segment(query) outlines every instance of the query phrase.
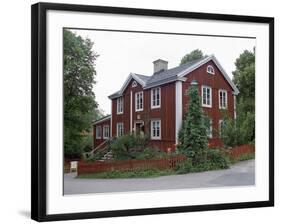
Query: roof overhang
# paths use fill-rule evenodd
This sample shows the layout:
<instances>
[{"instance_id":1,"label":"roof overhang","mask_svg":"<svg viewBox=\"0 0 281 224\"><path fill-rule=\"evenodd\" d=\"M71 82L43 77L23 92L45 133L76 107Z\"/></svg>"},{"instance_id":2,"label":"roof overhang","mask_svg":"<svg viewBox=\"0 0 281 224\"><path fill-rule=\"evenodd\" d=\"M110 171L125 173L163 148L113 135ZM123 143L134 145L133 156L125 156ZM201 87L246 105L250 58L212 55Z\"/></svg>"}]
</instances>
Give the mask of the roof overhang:
<instances>
[{"instance_id":1,"label":"roof overhang","mask_svg":"<svg viewBox=\"0 0 281 224\"><path fill-rule=\"evenodd\" d=\"M135 73L130 73L127 78L120 90L120 91L109 96L107 96L111 99L112 99L122 96L123 93L129 84L132 79L136 81L143 87L145 86L145 82L138 77Z\"/></svg>"},{"instance_id":2,"label":"roof overhang","mask_svg":"<svg viewBox=\"0 0 281 224\"><path fill-rule=\"evenodd\" d=\"M144 89L148 89L161 85L177 81L186 81L186 80L185 76L206 63L212 60L221 72L226 80L229 84L233 90L233 94L238 95L239 91L235 84L232 81L226 72L213 54L199 61L190 67L171 77L164 79L160 81L155 81L157 82L147 84L142 80L134 73L130 73L122 87L119 91L109 96L110 99L112 99L120 97L124 94L123 93L132 79L133 79L139 83L143 88Z\"/></svg>"},{"instance_id":3,"label":"roof overhang","mask_svg":"<svg viewBox=\"0 0 281 224\"><path fill-rule=\"evenodd\" d=\"M187 80L188 79L184 77L180 77L174 76L173 77L162 80L159 82L160 81L153 83L152 83L144 87L144 89L148 89L156 87L160 85L162 85L177 81L181 81L183 82Z\"/></svg>"},{"instance_id":4,"label":"roof overhang","mask_svg":"<svg viewBox=\"0 0 281 224\"><path fill-rule=\"evenodd\" d=\"M97 120L92 122L92 125L96 125L97 124L105 121L111 119L111 115L106 115L108 116L105 116Z\"/></svg>"},{"instance_id":5,"label":"roof overhang","mask_svg":"<svg viewBox=\"0 0 281 224\"><path fill-rule=\"evenodd\" d=\"M233 94L238 95L239 93L239 91L235 84L232 81L214 55L211 55L200 61L192 66L181 72L176 75L180 78L183 77L188 74L195 70L196 69L200 67L206 63L212 60L221 72L233 90Z\"/></svg>"}]
</instances>

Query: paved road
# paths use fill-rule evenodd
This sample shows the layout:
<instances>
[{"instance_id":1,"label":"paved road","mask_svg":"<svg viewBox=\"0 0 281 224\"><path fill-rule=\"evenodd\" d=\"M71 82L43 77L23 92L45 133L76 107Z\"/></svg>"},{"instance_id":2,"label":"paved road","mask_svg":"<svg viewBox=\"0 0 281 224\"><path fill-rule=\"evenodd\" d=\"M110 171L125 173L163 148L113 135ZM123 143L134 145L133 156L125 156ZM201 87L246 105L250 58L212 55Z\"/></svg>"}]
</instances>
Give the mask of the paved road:
<instances>
[{"instance_id":1,"label":"paved road","mask_svg":"<svg viewBox=\"0 0 281 224\"><path fill-rule=\"evenodd\" d=\"M255 160L249 160L247 161L240 162L234 165L229 169L225 170L211 171L179 175L168 176L164 176L153 178L141 178L119 179L78 179L74 178L74 174L66 174L64 178L64 194L74 194L95 193L118 192L136 191L155 190L174 189L197 188L215 187L234 186L240 186L255 185Z\"/></svg>"}]
</instances>

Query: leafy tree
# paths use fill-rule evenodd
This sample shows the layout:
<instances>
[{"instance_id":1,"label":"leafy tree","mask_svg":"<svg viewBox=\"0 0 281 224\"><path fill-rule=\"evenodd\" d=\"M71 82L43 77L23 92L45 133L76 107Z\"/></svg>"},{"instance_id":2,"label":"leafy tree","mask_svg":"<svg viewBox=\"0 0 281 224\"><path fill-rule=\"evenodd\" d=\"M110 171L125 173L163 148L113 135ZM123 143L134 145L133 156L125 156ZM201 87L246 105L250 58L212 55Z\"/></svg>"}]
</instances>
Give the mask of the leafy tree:
<instances>
[{"instance_id":1,"label":"leafy tree","mask_svg":"<svg viewBox=\"0 0 281 224\"><path fill-rule=\"evenodd\" d=\"M255 114L250 112L243 113L239 112L240 111L238 108L238 115L236 120L228 116L225 116L224 121L224 123L222 127L222 136L221 136L223 141L226 146L231 147L238 145L246 144L251 142L254 140L255 120Z\"/></svg>"},{"instance_id":2,"label":"leafy tree","mask_svg":"<svg viewBox=\"0 0 281 224\"><path fill-rule=\"evenodd\" d=\"M191 52L185 55L181 60L180 65L193 61L199 59L203 58L204 56L202 51L198 49L194 50Z\"/></svg>"},{"instance_id":3,"label":"leafy tree","mask_svg":"<svg viewBox=\"0 0 281 224\"><path fill-rule=\"evenodd\" d=\"M70 157L75 157L80 155L83 150L83 144L88 135L90 128L91 120L99 116L98 105L95 100L95 96L93 92L93 86L95 83L96 72L94 63L98 56L92 49L94 44L91 40L83 38L68 30L63 30L64 58L64 68L63 72L64 82L64 148L65 156Z\"/></svg>"},{"instance_id":4,"label":"leafy tree","mask_svg":"<svg viewBox=\"0 0 281 224\"><path fill-rule=\"evenodd\" d=\"M236 60L235 64L237 69L233 72L233 80L239 89L240 93L237 97L237 105L236 103L237 116L236 121L226 115L222 133L222 138L225 145L231 147L237 145L245 144L254 141L255 131L255 50L252 52L245 50Z\"/></svg>"},{"instance_id":5,"label":"leafy tree","mask_svg":"<svg viewBox=\"0 0 281 224\"><path fill-rule=\"evenodd\" d=\"M179 143L178 149L181 153L185 154L187 157L192 158L192 161L195 165L205 161L206 159L208 144L208 140L206 130L206 118L204 114L201 106L200 99L198 91L198 85L190 85L188 92L189 101L188 108L182 128L179 134L179 139L180 145Z\"/></svg>"},{"instance_id":6,"label":"leafy tree","mask_svg":"<svg viewBox=\"0 0 281 224\"><path fill-rule=\"evenodd\" d=\"M255 49L253 52L246 50L236 59L235 66L236 64L236 69L233 73L233 80L239 89L240 93L237 98L237 104L240 108L242 113L247 111L248 112L254 113L255 111Z\"/></svg>"}]
</instances>

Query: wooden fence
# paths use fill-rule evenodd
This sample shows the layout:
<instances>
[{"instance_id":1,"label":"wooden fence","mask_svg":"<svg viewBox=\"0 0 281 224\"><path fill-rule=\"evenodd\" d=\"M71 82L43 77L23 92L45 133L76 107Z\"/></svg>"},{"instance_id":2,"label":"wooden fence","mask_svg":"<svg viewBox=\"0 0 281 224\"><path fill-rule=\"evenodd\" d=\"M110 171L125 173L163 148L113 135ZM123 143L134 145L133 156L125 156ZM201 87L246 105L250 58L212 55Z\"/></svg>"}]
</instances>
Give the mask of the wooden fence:
<instances>
[{"instance_id":1,"label":"wooden fence","mask_svg":"<svg viewBox=\"0 0 281 224\"><path fill-rule=\"evenodd\" d=\"M184 155L178 155L176 156L158 159L138 160L125 160L119 161L115 160L111 161L106 161L86 162L82 160L78 162L78 166L77 173L78 175L88 173L96 173L116 170L123 171L130 171L140 169L149 169L153 168L160 169L172 169L176 167L180 163L187 159ZM248 145L243 145L235 147L226 151L226 153L231 159L235 159L241 156L241 155L255 152L255 145L246 144Z\"/></svg>"},{"instance_id":2,"label":"wooden fence","mask_svg":"<svg viewBox=\"0 0 281 224\"><path fill-rule=\"evenodd\" d=\"M171 169L176 167L178 163L180 163L187 159L186 158L186 157L182 155L177 155L179 156L175 156L166 158L157 159L141 160L136 160L114 161L97 161L92 163L82 162L83 161L78 162L78 168L77 173L78 175L88 173L94 173L110 171L117 170L126 171L140 169L148 169L153 168L162 169Z\"/></svg>"},{"instance_id":3,"label":"wooden fence","mask_svg":"<svg viewBox=\"0 0 281 224\"><path fill-rule=\"evenodd\" d=\"M230 158L233 159L237 158L244 154L247 154L255 152L255 145L247 144L245 145L243 145L235 147L229 150L228 153Z\"/></svg>"}]
</instances>

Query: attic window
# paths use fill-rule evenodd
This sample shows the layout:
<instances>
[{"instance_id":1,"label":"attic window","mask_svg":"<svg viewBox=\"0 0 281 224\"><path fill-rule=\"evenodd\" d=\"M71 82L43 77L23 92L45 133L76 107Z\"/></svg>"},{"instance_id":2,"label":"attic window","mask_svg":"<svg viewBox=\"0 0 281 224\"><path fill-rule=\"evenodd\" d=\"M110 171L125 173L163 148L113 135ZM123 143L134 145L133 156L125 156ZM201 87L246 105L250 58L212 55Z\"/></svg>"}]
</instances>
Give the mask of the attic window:
<instances>
[{"instance_id":1,"label":"attic window","mask_svg":"<svg viewBox=\"0 0 281 224\"><path fill-rule=\"evenodd\" d=\"M133 88L137 86L137 82L135 80L134 82L133 80L132 85Z\"/></svg>"},{"instance_id":2,"label":"attic window","mask_svg":"<svg viewBox=\"0 0 281 224\"><path fill-rule=\"evenodd\" d=\"M215 74L215 72L213 66L209 65L207 67L207 73L211 74Z\"/></svg>"}]
</instances>

